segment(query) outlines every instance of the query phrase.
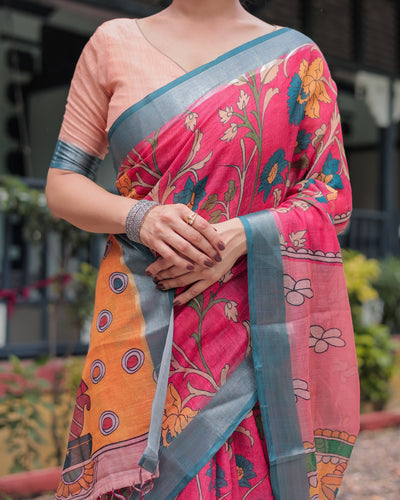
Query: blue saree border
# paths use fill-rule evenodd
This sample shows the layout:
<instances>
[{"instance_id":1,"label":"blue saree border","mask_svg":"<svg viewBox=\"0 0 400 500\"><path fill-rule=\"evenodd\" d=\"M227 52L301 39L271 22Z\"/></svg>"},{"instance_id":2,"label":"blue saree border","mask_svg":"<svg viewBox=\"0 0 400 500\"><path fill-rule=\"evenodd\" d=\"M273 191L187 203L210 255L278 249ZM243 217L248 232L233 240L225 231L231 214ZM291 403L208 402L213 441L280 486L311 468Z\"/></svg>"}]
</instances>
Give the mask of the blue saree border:
<instances>
[{"instance_id":1,"label":"blue saree border","mask_svg":"<svg viewBox=\"0 0 400 500\"><path fill-rule=\"evenodd\" d=\"M246 232L248 250L247 254L248 266L248 285L252 349L257 389L270 462L270 472L272 488L275 500L309 500L309 487L307 475L306 456L302 440L300 425L293 389L289 338L285 316L285 300L283 292L283 269L279 241L279 235L272 215L267 210L240 217Z\"/></svg>"},{"instance_id":2,"label":"blue saree border","mask_svg":"<svg viewBox=\"0 0 400 500\"><path fill-rule=\"evenodd\" d=\"M303 44L311 42L309 38L301 33L289 28L282 28L273 32L246 43L230 51L211 62L201 66L185 74L168 84L153 92L126 110L118 117L109 130L108 139L113 158L115 170L118 170L122 162L133 147L186 109L192 104L209 92L233 80L243 74L261 66L278 57L282 56Z\"/></svg>"},{"instance_id":3,"label":"blue saree border","mask_svg":"<svg viewBox=\"0 0 400 500\"><path fill-rule=\"evenodd\" d=\"M160 455L160 476L154 479L154 486L145 496L150 500L173 500L195 476L211 459L232 434L238 425L252 409L257 400L257 396L252 357L248 356L232 374L212 399L172 442L167 448L162 448ZM135 500L140 498L140 492L135 492L129 500Z\"/></svg>"}]
</instances>

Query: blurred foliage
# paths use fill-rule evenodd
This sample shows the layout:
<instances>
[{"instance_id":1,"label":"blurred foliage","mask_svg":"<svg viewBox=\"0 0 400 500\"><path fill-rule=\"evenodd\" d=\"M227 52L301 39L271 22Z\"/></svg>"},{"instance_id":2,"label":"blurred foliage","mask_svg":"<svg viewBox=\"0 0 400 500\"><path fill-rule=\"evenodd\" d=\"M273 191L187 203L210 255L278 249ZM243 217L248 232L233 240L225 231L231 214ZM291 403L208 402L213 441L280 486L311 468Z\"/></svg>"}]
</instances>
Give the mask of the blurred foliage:
<instances>
[{"instance_id":1,"label":"blurred foliage","mask_svg":"<svg viewBox=\"0 0 400 500\"><path fill-rule=\"evenodd\" d=\"M0 371L0 379L3 390L0 394L0 429L5 440L2 444L12 458L11 473L62 464L77 391L80 381L83 368L83 359L74 357L55 361L51 373L50 381L42 377L38 371L50 358L23 362L13 355L10 359L10 369ZM0 176L0 211L9 216L13 222L23 219L23 238L33 244L41 244L48 233L58 234L61 240L60 275L66 275L70 258L88 246L90 234L75 227L63 220L54 217L48 208L44 191L29 187L16 176ZM97 270L89 264L83 262L68 286L64 280L53 284L58 299L50 309L50 328L56 329L60 319L60 313L67 303L67 307L78 332L92 312ZM43 455L44 443L46 449L50 450L49 454ZM54 330L50 335L50 339L56 339ZM66 294L68 288L68 300Z\"/></svg>"},{"instance_id":2,"label":"blurred foliage","mask_svg":"<svg viewBox=\"0 0 400 500\"><path fill-rule=\"evenodd\" d=\"M344 270L351 308L353 323L356 324L361 323L363 305L371 301L378 299L378 294L376 290L373 286L373 282L379 277L380 270L378 261L374 259L368 259L361 253L351 250L342 250Z\"/></svg>"},{"instance_id":3,"label":"blurred foliage","mask_svg":"<svg viewBox=\"0 0 400 500\"><path fill-rule=\"evenodd\" d=\"M5 430L3 446L12 457L12 465L9 472L13 473L47 467L51 464L56 465L62 465L75 399L81 376L84 360L80 358L70 358L50 369L51 381L44 378L38 372L49 360L44 358L30 362L23 362L14 356L10 357L11 369L2 370L0 374L4 393L0 397L0 429ZM43 455L43 448L50 451Z\"/></svg>"},{"instance_id":4,"label":"blurred foliage","mask_svg":"<svg viewBox=\"0 0 400 500\"><path fill-rule=\"evenodd\" d=\"M96 283L98 271L95 267L88 263L84 262L80 264L79 270L73 274L73 279L70 285L74 299L69 304L69 312L74 323L79 329L83 327L84 323L91 317L93 310Z\"/></svg>"},{"instance_id":5,"label":"blurred foliage","mask_svg":"<svg viewBox=\"0 0 400 500\"><path fill-rule=\"evenodd\" d=\"M384 304L383 314L383 318L382 322L389 327L392 333L400 333L400 258L391 256L380 261L380 274L373 282L373 284Z\"/></svg>"},{"instance_id":6,"label":"blurred foliage","mask_svg":"<svg viewBox=\"0 0 400 500\"><path fill-rule=\"evenodd\" d=\"M0 176L0 211L13 217L17 217L24 218L24 235L25 239L33 243L40 243L46 233L57 232L64 241L68 241L75 249L79 248L79 245L87 244L91 235L73 226L64 220L54 217L48 208L44 191L34 188L29 187L17 177L12 175L6 176Z\"/></svg>"},{"instance_id":7,"label":"blurred foliage","mask_svg":"<svg viewBox=\"0 0 400 500\"><path fill-rule=\"evenodd\" d=\"M381 278L381 267L380 262L374 259L368 259L361 253L351 250L343 250L343 260L354 328L356 349L360 378L361 400L362 405L370 403L375 410L383 409L390 396L389 384L396 367L395 362L395 344L391 337L389 328L386 324L375 322L365 323L362 312L380 298L374 284Z\"/></svg>"},{"instance_id":8,"label":"blurred foliage","mask_svg":"<svg viewBox=\"0 0 400 500\"><path fill-rule=\"evenodd\" d=\"M0 398L0 429L7 429L5 443L9 453L13 454L13 464L10 472L20 472L33 467L37 468L41 466L37 444L44 440L41 430L47 427L39 408L41 404L42 392L50 386L46 381L36 376L37 369L41 364L41 360L28 365L22 364L18 357L12 356L10 360L11 364L11 370L7 372L8 377L2 376L2 384L5 392Z\"/></svg>"}]
</instances>

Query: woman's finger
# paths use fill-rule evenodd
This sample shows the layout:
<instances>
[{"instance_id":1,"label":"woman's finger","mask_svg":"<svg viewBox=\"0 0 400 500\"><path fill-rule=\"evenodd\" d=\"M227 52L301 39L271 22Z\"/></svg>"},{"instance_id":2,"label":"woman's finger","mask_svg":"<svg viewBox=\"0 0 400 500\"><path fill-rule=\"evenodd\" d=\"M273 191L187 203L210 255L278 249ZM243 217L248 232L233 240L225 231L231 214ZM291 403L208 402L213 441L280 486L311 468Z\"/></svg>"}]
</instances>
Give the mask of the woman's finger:
<instances>
[{"instance_id":1,"label":"woman's finger","mask_svg":"<svg viewBox=\"0 0 400 500\"><path fill-rule=\"evenodd\" d=\"M155 263L148 267L149 273L155 281L169 280L178 278L191 272L197 271L204 270L204 268L200 268L200 266L191 264L189 263L186 269L182 269L175 266L172 266L168 268L157 271L155 267L156 263Z\"/></svg>"},{"instance_id":2,"label":"woman's finger","mask_svg":"<svg viewBox=\"0 0 400 500\"><path fill-rule=\"evenodd\" d=\"M177 306L185 304L197 296L209 287L213 283L208 280L200 280L195 283L177 296L176 296L172 305Z\"/></svg>"},{"instance_id":3,"label":"woman's finger","mask_svg":"<svg viewBox=\"0 0 400 500\"><path fill-rule=\"evenodd\" d=\"M174 266L183 270L188 270L192 269L193 264L184 257L182 257L180 253L175 251L172 247L160 239L154 247L158 253L164 260L168 262L170 267ZM154 274L148 269L147 274L154 276L156 273L158 268L157 265L158 259L150 266L154 266ZM203 255L200 259L201 265L203 265L204 257ZM213 263L210 259L208 266L212 267Z\"/></svg>"},{"instance_id":4,"label":"woman's finger","mask_svg":"<svg viewBox=\"0 0 400 500\"><path fill-rule=\"evenodd\" d=\"M169 279L158 280L157 278L155 281L156 287L160 290L168 290L177 288L184 287L191 285L198 280L198 276L194 276L192 272L188 272L177 277Z\"/></svg>"},{"instance_id":5,"label":"woman's finger","mask_svg":"<svg viewBox=\"0 0 400 500\"><path fill-rule=\"evenodd\" d=\"M158 246L161 240L185 257L198 263L203 266L211 266L213 261L217 262L221 260L221 255L220 253L225 246L221 236L213 228L209 223L189 209L186 205L180 204L153 207L144 218L140 232L140 236L143 243L150 248L154 248L162 255Z\"/></svg>"}]
</instances>

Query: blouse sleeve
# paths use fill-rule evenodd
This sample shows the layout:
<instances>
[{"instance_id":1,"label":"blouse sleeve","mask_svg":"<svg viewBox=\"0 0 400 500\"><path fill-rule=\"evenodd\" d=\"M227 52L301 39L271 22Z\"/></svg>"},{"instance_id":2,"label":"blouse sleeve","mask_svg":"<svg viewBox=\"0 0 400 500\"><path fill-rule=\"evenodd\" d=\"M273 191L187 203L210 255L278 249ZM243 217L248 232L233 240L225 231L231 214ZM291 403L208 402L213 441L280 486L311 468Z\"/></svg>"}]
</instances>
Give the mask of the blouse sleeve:
<instances>
[{"instance_id":1,"label":"blouse sleeve","mask_svg":"<svg viewBox=\"0 0 400 500\"><path fill-rule=\"evenodd\" d=\"M77 64L70 88L65 112L59 137L50 167L75 171L94 180L97 168L107 152L108 143L106 130L108 109L111 92L107 89L107 43L100 26L85 46Z\"/></svg>"}]
</instances>

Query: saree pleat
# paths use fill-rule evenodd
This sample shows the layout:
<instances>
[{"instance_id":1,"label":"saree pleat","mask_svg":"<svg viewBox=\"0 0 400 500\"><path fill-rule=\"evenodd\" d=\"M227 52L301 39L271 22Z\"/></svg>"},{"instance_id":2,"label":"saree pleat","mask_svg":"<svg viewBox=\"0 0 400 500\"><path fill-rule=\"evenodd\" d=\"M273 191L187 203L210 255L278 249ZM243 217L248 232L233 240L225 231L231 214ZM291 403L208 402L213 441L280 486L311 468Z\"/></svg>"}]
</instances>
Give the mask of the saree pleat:
<instances>
[{"instance_id":1,"label":"saree pleat","mask_svg":"<svg viewBox=\"0 0 400 500\"><path fill-rule=\"evenodd\" d=\"M286 500L335 499L358 431L358 379L350 313L337 236L350 220L351 194L336 102L336 88L319 49L304 36L286 28L246 44L172 82L125 111L110 129L109 140L118 175L116 186L122 196L152 199L162 204L183 203L213 224L240 216L246 232L248 251L225 276L186 305L172 308L173 293L159 292L144 271L154 257L150 251L120 235L109 237L98 277L91 341L77 402L64 472L57 499L94 499L115 494L128 498L171 499L243 498Z\"/></svg>"}]
</instances>

